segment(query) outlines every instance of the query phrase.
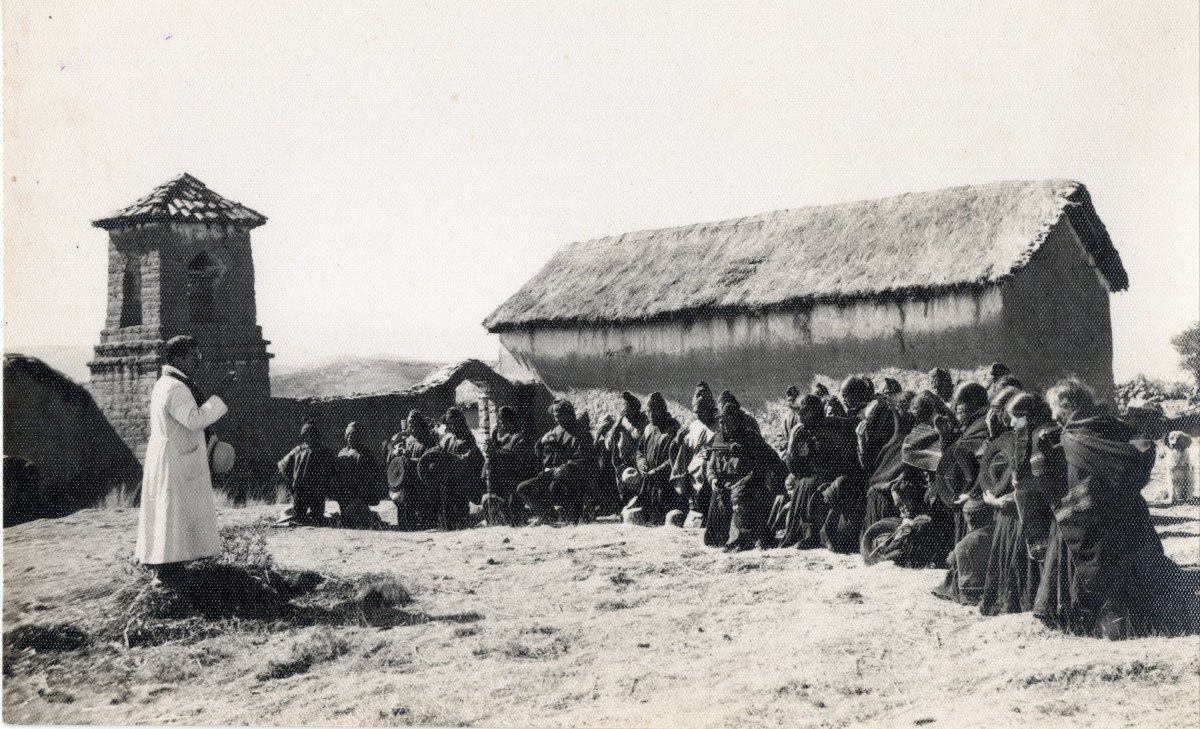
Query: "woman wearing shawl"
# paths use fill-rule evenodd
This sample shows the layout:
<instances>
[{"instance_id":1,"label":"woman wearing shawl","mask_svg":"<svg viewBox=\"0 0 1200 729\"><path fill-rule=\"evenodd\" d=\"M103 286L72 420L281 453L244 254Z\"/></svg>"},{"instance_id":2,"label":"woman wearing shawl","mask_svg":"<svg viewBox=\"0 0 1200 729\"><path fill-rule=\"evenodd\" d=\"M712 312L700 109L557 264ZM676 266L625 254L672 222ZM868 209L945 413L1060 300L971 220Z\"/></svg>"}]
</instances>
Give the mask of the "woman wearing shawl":
<instances>
[{"instance_id":1,"label":"woman wearing shawl","mask_svg":"<svg viewBox=\"0 0 1200 729\"><path fill-rule=\"evenodd\" d=\"M826 546L837 551L853 551L857 550L866 497L864 476L858 462L852 422L845 419L827 416L819 397L808 395L800 400L799 423L792 431L785 458L792 486L790 502L782 507L782 526L777 515L773 527L780 546L804 549Z\"/></svg>"},{"instance_id":2,"label":"woman wearing shawl","mask_svg":"<svg viewBox=\"0 0 1200 729\"><path fill-rule=\"evenodd\" d=\"M912 566L942 566L955 545L953 512L939 496L935 485L936 475L942 467L946 442L952 442L956 434L948 410L938 395L925 390L913 401L912 410L914 425L904 440L901 453L902 461L906 467L906 477L893 487L893 495L903 514L908 509L907 520L923 517L920 529L907 538L912 542L906 553L919 556L921 560Z\"/></svg>"},{"instance_id":3,"label":"woman wearing shawl","mask_svg":"<svg viewBox=\"0 0 1200 729\"><path fill-rule=\"evenodd\" d=\"M648 403L650 423L646 426L637 454L637 468L643 476L639 494L639 504L643 507L642 515L646 523L655 526L662 525L668 512L682 509L684 505L682 498L671 486L671 475L680 423L669 414L665 400L660 393L655 392L650 395Z\"/></svg>"},{"instance_id":4,"label":"woman wearing shawl","mask_svg":"<svg viewBox=\"0 0 1200 729\"><path fill-rule=\"evenodd\" d=\"M780 464L778 455L748 423L745 415L736 401L723 404L720 420L720 429L709 448L706 463L707 478L713 490L705 530L705 545L713 547L724 546L726 551L742 551L752 549L762 539L765 522L765 506L768 484Z\"/></svg>"},{"instance_id":5,"label":"woman wearing shawl","mask_svg":"<svg viewBox=\"0 0 1200 729\"><path fill-rule=\"evenodd\" d=\"M902 476L904 466L901 453L904 439L910 431L913 424L911 415L898 409L882 399L877 399L864 408L861 414L862 419L856 429L859 459L868 480L868 488L863 525L864 530L883 519L900 517L899 511L891 493L891 484Z\"/></svg>"},{"instance_id":6,"label":"woman wearing shawl","mask_svg":"<svg viewBox=\"0 0 1200 729\"><path fill-rule=\"evenodd\" d=\"M976 383L961 383L953 396L951 408L959 425L958 436L944 446L944 456L941 461L934 482L937 496L953 515L953 539L956 544L966 533L966 526L961 513L962 504L973 494L979 473L979 459L989 437L988 420L989 404L986 388Z\"/></svg>"},{"instance_id":7,"label":"woman wearing shawl","mask_svg":"<svg viewBox=\"0 0 1200 729\"><path fill-rule=\"evenodd\" d=\"M1016 498L1015 485L1018 478L1029 479L1029 462L1032 433L1049 421L1049 410L1039 397L1008 387L993 396L993 411L998 413L997 420L1006 430L990 441L983 454L977 487L982 493L983 500L995 510L995 532L988 563L980 609L985 616L1031 611L1039 580L1039 564L1029 557Z\"/></svg>"},{"instance_id":8,"label":"woman wearing shawl","mask_svg":"<svg viewBox=\"0 0 1200 729\"><path fill-rule=\"evenodd\" d=\"M1156 459L1153 442L1124 422L1097 409L1091 389L1074 378L1058 382L1047 392L1047 400L1060 431L1042 429L1038 438L1039 461L1033 470L1044 478L1058 479L1057 488L1047 485L1058 498L1034 614L1049 625L1070 632L1118 639L1155 633L1171 634L1196 629L1196 600L1183 589L1180 570L1165 554L1141 493Z\"/></svg>"}]
</instances>

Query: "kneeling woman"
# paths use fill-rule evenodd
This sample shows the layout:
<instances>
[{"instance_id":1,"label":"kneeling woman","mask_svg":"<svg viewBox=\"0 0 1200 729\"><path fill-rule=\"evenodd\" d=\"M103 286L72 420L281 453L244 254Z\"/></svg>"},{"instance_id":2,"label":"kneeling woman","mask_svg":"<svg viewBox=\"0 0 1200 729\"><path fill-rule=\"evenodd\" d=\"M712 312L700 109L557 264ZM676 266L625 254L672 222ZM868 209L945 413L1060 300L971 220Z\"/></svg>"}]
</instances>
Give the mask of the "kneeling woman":
<instances>
[{"instance_id":1,"label":"kneeling woman","mask_svg":"<svg viewBox=\"0 0 1200 729\"><path fill-rule=\"evenodd\" d=\"M980 608L984 616L1024 612L1032 609L1039 583L1039 562L1030 556L1028 533L1032 530L1020 508L1018 488L1026 493L1040 492L1040 486L1030 470L1030 459L1033 449L1033 434L1050 421L1050 412L1044 401L1036 395L1022 392L1013 394L1006 405L1004 419L1013 429L993 441L985 453L979 480L983 499L995 509L995 529Z\"/></svg>"},{"instance_id":2,"label":"kneeling woman","mask_svg":"<svg viewBox=\"0 0 1200 729\"><path fill-rule=\"evenodd\" d=\"M1033 613L1049 625L1069 632L1117 639L1150 634L1172 634L1195 628L1195 598L1188 598L1178 566L1166 557L1141 492L1148 481L1156 457L1153 442L1126 423L1097 409L1091 389L1076 379L1062 380L1047 392L1047 401L1061 430L1043 430L1038 439L1039 461L1034 470L1057 498L1042 576Z\"/></svg>"}]
</instances>

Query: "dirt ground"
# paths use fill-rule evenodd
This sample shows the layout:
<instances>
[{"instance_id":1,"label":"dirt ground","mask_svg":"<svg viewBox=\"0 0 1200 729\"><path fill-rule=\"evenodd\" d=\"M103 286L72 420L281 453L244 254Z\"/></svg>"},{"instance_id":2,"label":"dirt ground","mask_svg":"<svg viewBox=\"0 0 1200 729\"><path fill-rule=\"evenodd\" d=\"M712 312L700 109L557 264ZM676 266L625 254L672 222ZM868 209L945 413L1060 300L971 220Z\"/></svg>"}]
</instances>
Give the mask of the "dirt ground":
<instances>
[{"instance_id":1,"label":"dirt ground","mask_svg":"<svg viewBox=\"0 0 1200 729\"><path fill-rule=\"evenodd\" d=\"M909 726L1195 726L1200 718L1200 637L1154 638L1115 643L1049 632L1027 614L988 618L930 595L943 573L863 565L858 557L788 550L728 555L702 547L699 532L597 523L575 528L482 528L454 533L409 533L314 529L265 529L268 547L279 566L344 576L387 571L408 586L419 621L389 628L320 625L267 632L237 630L148 647L96 646L77 652L6 658L2 717L9 723L70 724L564 726L608 727ZM4 530L4 630L31 623L89 623L129 576L136 510L87 511ZM1184 566L1200 562L1200 505L1153 509L1169 553ZM220 511L222 525L251 524L271 515L272 507ZM268 661L301 654L302 668L286 678L263 676Z\"/></svg>"}]
</instances>

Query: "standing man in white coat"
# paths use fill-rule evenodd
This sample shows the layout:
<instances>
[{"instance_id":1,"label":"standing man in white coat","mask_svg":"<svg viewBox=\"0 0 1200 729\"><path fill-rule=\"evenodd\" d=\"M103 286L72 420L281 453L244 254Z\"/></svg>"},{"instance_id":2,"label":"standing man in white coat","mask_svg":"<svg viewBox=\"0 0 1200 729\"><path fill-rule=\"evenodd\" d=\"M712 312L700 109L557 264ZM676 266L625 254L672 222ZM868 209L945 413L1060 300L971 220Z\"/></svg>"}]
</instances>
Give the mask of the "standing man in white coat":
<instances>
[{"instance_id":1,"label":"standing man in white coat","mask_svg":"<svg viewBox=\"0 0 1200 729\"><path fill-rule=\"evenodd\" d=\"M166 342L164 354L166 362L152 392L150 407L151 432L145 456L136 558L155 572L158 580L169 582L179 578L187 562L215 555L221 550L216 518L205 429L226 414L229 407L217 396L204 399L192 378L202 358L197 341L189 336L177 336ZM231 372L222 385L233 379Z\"/></svg>"}]
</instances>

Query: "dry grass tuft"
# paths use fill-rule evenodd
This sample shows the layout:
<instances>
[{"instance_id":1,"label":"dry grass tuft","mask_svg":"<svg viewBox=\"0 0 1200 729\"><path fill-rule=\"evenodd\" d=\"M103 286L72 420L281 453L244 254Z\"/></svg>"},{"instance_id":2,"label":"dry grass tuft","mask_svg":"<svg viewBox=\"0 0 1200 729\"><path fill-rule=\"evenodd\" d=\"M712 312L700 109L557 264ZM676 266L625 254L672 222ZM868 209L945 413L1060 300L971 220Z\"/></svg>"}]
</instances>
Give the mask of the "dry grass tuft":
<instances>
[{"instance_id":1,"label":"dry grass tuft","mask_svg":"<svg viewBox=\"0 0 1200 729\"><path fill-rule=\"evenodd\" d=\"M1024 686L1048 685L1062 688L1084 684L1097 684L1132 681L1154 684L1179 681L1180 675L1176 667L1164 662L1149 660L1134 660L1117 664L1085 663L1068 666L1052 671L1036 673L1012 680Z\"/></svg>"},{"instance_id":2,"label":"dry grass tuft","mask_svg":"<svg viewBox=\"0 0 1200 729\"><path fill-rule=\"evenodd\" d=\"M320 628L298 638L289 644L282 655L269 659L264 667L254 675L260 681L280 679L307 672L317 665L333 661L348 653L351 648L349 641L328 628Z\"/></svg>"},{"instance_id":3,"label":"dry grass tuft","mask_svg":"<svg viewBox=\"0 0 1200 729\"><path fill-rule=\"evenodd\" d=\"M471 652L477 657L484 657L492 655L499 655L508 659L538 661L556 658L570 651L571 642L563 636L558 636L547 642L535 644L519 640L511 640L499 646L492 647L480 646Z\"/></svg>"}]
</instances>

